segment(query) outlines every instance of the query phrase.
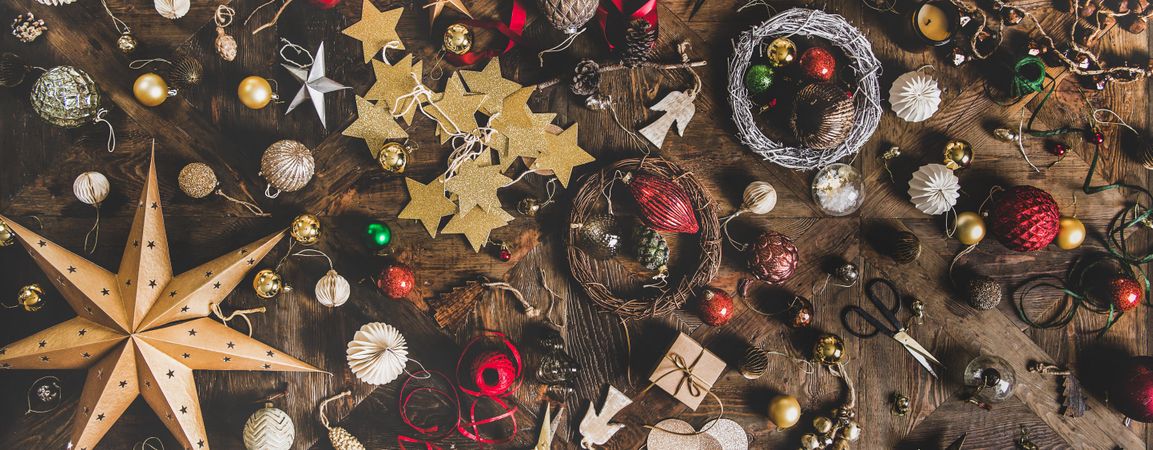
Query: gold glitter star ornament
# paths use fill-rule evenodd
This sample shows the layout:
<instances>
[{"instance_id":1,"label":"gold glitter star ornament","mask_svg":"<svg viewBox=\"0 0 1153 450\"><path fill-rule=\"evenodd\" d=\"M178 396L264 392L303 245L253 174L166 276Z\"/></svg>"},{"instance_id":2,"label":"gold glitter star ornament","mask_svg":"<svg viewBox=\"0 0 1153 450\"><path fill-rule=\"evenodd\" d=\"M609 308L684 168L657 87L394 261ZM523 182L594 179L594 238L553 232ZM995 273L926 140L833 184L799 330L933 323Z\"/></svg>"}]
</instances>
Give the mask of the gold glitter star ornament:
<instances>
[{"instance_id":1,"label":"gold glitter star ornament","mask_svg":"<svg viewBox=\"0 0 1153 450\"><path fill-rule=\"evenodd\" d=\"M573 168L596 160L577 144L578 131L578 125L574 123L571 127L556 135L546 133L540 156L536 159L531 167L533 170L553 173L563 187L567 187Z\"/></svg>"},{"instance_id":2,"label":"gold glitter star ornament","mask_svg":"<svg viewBox=\"0 0 1153 450\"><path fill-rule=\"evenodd\" d=\"M280 231L179 275L173 275L153 159L150 167L118 273L113 273L52 242L9 219L1 216L78 316L0 349L0 369L89 369L75 415L68 449L93 450L137 397L142 395L183 449L209 449L193 370L223 370L320 372L315 368L207 317L214 305L219 305L252 268L284 237Z\"/></svg>"},{"instance_id":3,"label":"gold glitter star ornament","mask_svg":"<svg viewBox=\"0 0 1153 450\"><path fill-rule=\"evenodd\" d=\"M445 234L463 234L477 253L488 241L492 230L506 225L513 220L512 216L499 207L489 211L479 208L473 208L469 212L456 214L446 225L441 232Z\"/></svg>"},{"instance_id":4,"label":"gold glitter star ornament","mask_svg":"<svg viewBox=\"0 0 1153 450\"><path fill-rule=\"evenodd\" d=\"M476 112L487 99L487 95L467 93L459 77L453 76L448 80L443 94L424 109L438 124L436 132L442 145L455 134L474 132L478 127L476 119Z\"/></svg>"},{"instance_id":5,"label":"gold glitter star ornament","mask_svg":"<svg viewBox=\"0 0 1153 450\"><path fill-rule=\"evenodd\" d=\"M523 87L514 81L503 78L499 57L494 57L482 71L461 70L460 74L471 93L484 94L488 96L481 106L480 111L485 114L491 116L501 111L505 98Z\"/></svg>"},{"instance_id":6,"label":"gold glitter star ornament","mask_svg":"<svg viewBox=\"0 0 1153 450\"><path fill-rule=\"evenodd\" d=\"M431 237L435 238L442 218L453 214L456 210L456 204L445 197L443 176L425 185L411 178L405 178L410 201L398 215L399 219L414 219L420 221Z\"/></svg>"},{"instance_id":7,"label":"gold glitter star ornament","mask_svg":"<svg viewBox=\"0 0 1153 450\"><path fill-rule=\"evenodd\" d=\"M387 47L403 50L405 47L396 30L397 25L403 12L403 8L398 8L383 12L377 9L371 0L364 0L362 4L361 20L343 30L343 34L361 41L365 63L371 61L376 54Z\"/></svg>"},{"instance_id":8,"label":"gold glitter star ornament","mask_svg":"<svg viewBox=\"0 0 1153 450\"><path fill-rule=\"evenodd\" d=\"M366 100L380 101L388 105L392 113L401 115L407 124L411 125L418 105L413 104L414 98L408 95L412 92L421 78L422 70L422 62L418 61L414 64L412 55L408 55L393 65L380 61L372 61L376 81L365 94Z\"/></svg>"},{"instance_id":9,"label":"gold glitter star ornament","mask_svg":"<svg viewBox=\"0 0 1153 450\"><path fill-rule=\"evenodd\" d=\"M361 138L365 141L371 151L376 152L383 147L386 141L408 138L408 134L396 121L390 112L388 106L382 102L375 105L364 98L356 96L356 105L358 113L357 119L341 133L346 136Z\"/></svg>"},{"instance_id":10,"label":"gold glitter star ornament","mask_svg":"<svg viewBox=\"0 0 1153 450\"><path fill-rule=\"evenodd\" d=\"M498 166L479 166L477 159L466 161L460 165L455 175L445 181L446 190L457 195L460 214L466 214L475 207L479 206L487 211L495 211L500 210L501 204L496 192L513 181L502 174Z\"/></svg>"}]
</instances>

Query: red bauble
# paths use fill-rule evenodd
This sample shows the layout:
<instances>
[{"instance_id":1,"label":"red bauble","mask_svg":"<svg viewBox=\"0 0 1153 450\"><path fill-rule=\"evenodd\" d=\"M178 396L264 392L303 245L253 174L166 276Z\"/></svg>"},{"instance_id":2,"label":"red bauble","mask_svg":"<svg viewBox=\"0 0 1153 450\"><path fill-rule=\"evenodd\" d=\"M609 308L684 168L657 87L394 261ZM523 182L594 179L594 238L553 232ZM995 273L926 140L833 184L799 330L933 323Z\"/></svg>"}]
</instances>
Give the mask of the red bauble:
<instances>
[{"instance_id":1,"label":"red bauble","mask_svg":"<svg viewBox=\"0 0 1153 450\"><path fill-rule=\"evenodd\" d=\"M411 268L403 264L396 263L387 265L381 272L379 277L376 281L377 287L390 298L397 299L403 299L412 291L415 286L415 279L414 274Z\"/></svg>"},{"instance_id":2,"label":"red bauble","mask_svg":"<svg viewBox=\"0 0 1153 450\"><path fill-rule=\"evenodd\" d=\"M643 174L636 174L625 179L630 192L637 203L645 220L654 230L659 231L685 233L698 233L699 226L689 197L683 188L675 182L667 178Z\"/></svg>"},{"instance_id":3,"label":"red bauble","mask_svg":"<svg viewBox=\"0 0 1153 450\"><path fill-rule=\"evenodd\" d=\"M1137 307L1142 301L1144 294L1142 287L1135 279L1122 275L1118 275L1107 280L1107 282L1102 291L1108 301L1121 311L1129 311Z\"/></svg>"},{"instance_id":4,"label":"red bauble","mask_svg":"<svg viewBox=\"0 0 1153 450\"><path fill-rule=\"evenodd\" d=\"M831 80L835 74L837 63L835 57L826 49L819 47L813 47L804 51L799 60L799 64L803 72L809 77L817 81L824 82Z\"/></svg>"},{"instance_id":5,"label":"red bauble","mask_svg":"<svg viewBox=\"0 0 1153 450\"><path fill-rule=\"evenodd\" d=\"M1060 211L1052 196L1043 190L1030 186L1017 186L995 196L989 212L989 228L992 234L1004 245L1012 250L1022 252L1039 250L1050 244L1059 232Z\"/></svg>"},{"instance_id":6,"label":"red bauble","mask_svg":"<svg viewBox=\"0 0 1153 450\"><path fill-rule=\"evenodd\" d=\"M798 251L792 240L788 236L772 231L765 231L748 247L747 262L749 271L759 280L774 284L784 282L794 275L798 259Z\"/></svg>"},{"instance_id":7,"label":"red bauble","mask_svg":"<svg viewBox=\"0 0 1153 450\"><path fill-rule=\"evenodd\" d=\"M1109 392L1109 399L1113 407L1128 417L1138 421L1148 423L1153 421L1153 357L1147 356L1135 356L1120 364L1115 371L1115 379L1110 383Z\"/></svg>"},{"instance_id":8,"label":"red bauble","mask_svg":"<svg viewBox=\"0 0 1153 450\"><path fill-rule=\"evenodd\" d=\"M309 0L310 4L319 9L325 10L330 9L336 6L340 3L340 0Z\"/></svg>"},{"instance_id":9,"label":"red bauble","mask_svg":"<svg viewBox=\"0 0 1153 450\"><path fill-rule=\"evenodd\" d=\"M717 288L705 287L698 299L698 313L703 322L711 326L718 326L723 325L729 321L732 317L734 312L734 302L731 296L726 292Z\"/></svg>"}]
</instances>

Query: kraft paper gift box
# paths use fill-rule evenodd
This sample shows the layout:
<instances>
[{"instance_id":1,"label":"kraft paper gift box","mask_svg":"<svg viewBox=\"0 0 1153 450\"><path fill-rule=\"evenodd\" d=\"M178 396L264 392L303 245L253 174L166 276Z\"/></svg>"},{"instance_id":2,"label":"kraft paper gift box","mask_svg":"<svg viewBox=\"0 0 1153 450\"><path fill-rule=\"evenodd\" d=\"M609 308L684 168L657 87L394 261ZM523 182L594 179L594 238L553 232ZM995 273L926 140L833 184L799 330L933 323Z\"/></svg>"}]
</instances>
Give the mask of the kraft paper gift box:
<instances>
[{"instance_id":1,"label":"kraft paper gift box","mask_svg":"<svg viewBox=\"0 0 1153 450\"><path fill-rule=\"evenodd\" d=\"M684 333L680 333L658 363L648 381L664 390L695 411L706 397L715 382L727 367L723 360Z\"/></svg>"}]
</instances>

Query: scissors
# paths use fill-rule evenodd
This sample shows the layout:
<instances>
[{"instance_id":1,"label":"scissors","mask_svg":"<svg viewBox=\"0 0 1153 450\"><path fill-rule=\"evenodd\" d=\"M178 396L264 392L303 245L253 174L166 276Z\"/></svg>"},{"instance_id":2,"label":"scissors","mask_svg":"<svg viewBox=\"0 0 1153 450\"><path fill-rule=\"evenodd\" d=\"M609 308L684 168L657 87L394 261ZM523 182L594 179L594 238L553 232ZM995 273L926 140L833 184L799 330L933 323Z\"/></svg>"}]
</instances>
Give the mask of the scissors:
<instances>
[{"instance_id":1,"label":"scissors","mask_svg":"<svg viewBox=\"0 0 1153 450\"><path fill-rule=\"evenodd\" d=\"M865 285L865 293L881 318L864 310L862 307L854 305L846 306L841 313L842 324L850 334L862 338L870 338L881 332L900 343L934 378L938 377L937 372L934 368L945 369L942 363L907 333L907 328L898 320L896 315L901 310L902 298L894 283L886 279L878 278L870 281ZM862 333L849 324L850 315L855 315L869 323L873 328L872 332ZM896 301L892 307L887 307L878 292L878 285L888 289Z\"/></svg>"},{"instance_id":2,"label":"scissors","mask_svg":"<svg viewBox=\"0 0 1153 450\"><path fill-rule=\"evenodd\" d=\"M551 411L552 402L546 402L546 409L539 434L537 443L533 450L551 450L556 431L560 424L559 419L564 410L562 406L554 417Z\"/></svg>"}]
</instances>

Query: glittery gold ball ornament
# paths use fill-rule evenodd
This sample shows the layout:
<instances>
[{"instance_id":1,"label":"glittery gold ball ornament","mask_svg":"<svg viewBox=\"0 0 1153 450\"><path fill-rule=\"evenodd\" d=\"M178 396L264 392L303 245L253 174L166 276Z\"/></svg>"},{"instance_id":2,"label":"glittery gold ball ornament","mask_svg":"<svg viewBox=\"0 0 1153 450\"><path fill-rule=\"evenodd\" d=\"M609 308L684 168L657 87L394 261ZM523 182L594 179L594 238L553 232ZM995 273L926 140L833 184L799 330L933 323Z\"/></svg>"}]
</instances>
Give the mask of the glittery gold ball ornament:
<instances>
[{"instance_id":1,"label":"glittery gold ball ornament","mask_svg":"<svg viewBox=\"0 0 1153 450\"><path fill-rule=\"evenodd\" d=\"M459 23L455 23L446 28L443 40L445 50L454 54L459 55L466 53L471 49L473 42L473 37L472 32L466 25Z\"/></svg>"},{"instance_id":2,"label":"glittery gold ball ornament","mask_svg":"<svg viewBox=\"0 0 1153 450\"><path fill-rule=\"evenodd\" d=\"M790 428L798 423L801 417L801 407L799 402L795 397L788 395L779 395L774 397L769 401L768 412L769 420L780 429L785 429Z\"/></svg>"},{"instance_id":3,"label":"glittery gold ball ornament","mask_svg":"<svg viewBox=\"0 0 1153 450\"><path fill-rule=\"evenodd\" d=\"M1079 219L1075 217L1066 216L1059 219L1059 230L1055 241L1060 249L1066 250L1070 250L1078 248L1082 245L1086 237L1087 232L1084 223Z\"/></svg>"},{"instance_id":4,"label":"glittery gold ball ornament","mask_svg":"<svg viewBox=\"0 0 1153 450\"><path fill-rule=\"evenodd\" d=\"M948 169L953 170L968 168L972 164L974 156L972 145L964 140L955 139L947 142L943 151L943 163Z\"/></svg>"},{"instance_id":5,"label":"glittery gold ball ornament","mask_svg":"<svg viewBox=\"0 0 1153 450\"><path fill-rule=\"evenodd\" d=\"M850 442L854 442L860 438L862 430L859 424L855 421L851 421L839 430L838 436Z\"/></svg>"},{"instance_id":6,"label":"glittery gold ball ornament","mask_svg":"<svg viewBox=\"0 0 1153 450\"><path fill-rule=\"evenodd\" d=\"M402 144L395 142L388 142L382 147L377 155L377 161L383 169L389 172L399 174L404 173L407 163L407 150Z\"/></svg>"},{"instance_id":7,"label":"glittery gold ball ornament","mask_svg":"<svg viewBox=\"0 0 1153 450\"><path fill-rule=\"evenodd\" d=\"M47 123L66 128L73 128L93 122L100 108L101 99L96 84L88 74L81 70L70 66L57 66L48 70L38 78L32 89L30 97L33 108Z\"/></svg>"},{"instance_id":8,"label":"glittery gold ball ornament","mask_svg":"<svg viewBox=\"0 0 1153 450\"><path fill-rule=\"evenodd\" d=\"M134 52L137 47L137 41L134 36L129 33L122 33L116 42L117 47L122 53L126 54L130 54Z\"/></svg>"},{"instance_id":9,"label":"glittery gold ball ornament","mask_svg":"<svg viewBox=\"0 0 1153 450\"><path fill-rule=\"evenodd\" d=\"M41 287L37 284L31 284L21 288L18 293L18 303L25 311L32 312L40 310L44 305L44 293Z\"/></svg>"},{"instance_id":10,"label":"glittery gold ball ornament","mask_svg":"<svg viewBox=\"0 0 1153 450\"><path fill-rule=\"evenodd\" d=\"M271 102L277 98L270 83L265 78L257 76L248 76L239 83L237 92L240 100L248 108L256 110L264 108Z\"/></svg>"},{"instance_id":11,"label":"glittery gold ball ornament","mask_svg":"<svg viewBox=\"0 0 1153 450\"><path fill-rule=\"evenodd\" d=\"M298 216L291 222L290 236L299 243L305 245L310 245L315 244L319 240L321 233L321 224L319 219L316 215L306 213Z\"/></svg>"},{"instance_id":12,"label":"glittery gold ball ornament","mask_svg":"<svg viewBox=\"0 0 1153 450\"><path fill-rule=\"evenodd\" d=\"M987 310L995 308L1002 300L1003 293L1001 284L991 277L980 275L969 280L968 285L968 291L969 295L968 302L971 306L979 310Z\"/></svg>"},{"instance_id":13,"label":"glittery gold ball ornament","mask_svg":"<svg viewBox=\"0 0 1153 450\"><path fill-rule=\"evenodd\" d=\"M839 363L844 359L845 344L841 337L834 334L824 334L818 338L813 347L813 361L827 365L834 365Z\"/></svg>"},{"instance_id":14,"label":"glittery gold ball ornament","mask_svg":"<svg viewBox=\"0 0 1153 450\"><path fill-rule=\"evenodd\" d=\"M271 299L277 296L283 289L283 282L279 274L271 269L262 269L255 276L253 282L253 287L256 293L260 298L267 299Z\"/></svg>"},{"instance_id":15,"label":"glittery gold ball ornament","mask_svg":"<svg viewBox=\"0 0 1153 450\"><path fill-rule=\"evenodd\" d=\"M959 242L965 245L973 245L982 241L986 234L986 227L984 219L978 213L970 211L958 213L956 221L956 236Z\"/></svg>"},{"instance_id":16,"label":"glittery gold ball ornament","mask_svg":"<svg viewBox=\"0 0 1153 450\"><path fill-rule=\"evenodd\" d=\"M2 220L0 220L0 247L5 247L13 245L15 242L15 234L8 224Z\"/></svg>"},{"instance_id":17,"label":"glittery gold ball ornament","mask_svg":"<svg viewBox=\"0 0 1153 450\"><path fill-rule=\"evenodd\" d=\"M214 192L218 185L218 179L212 168L205 164L199 162L195 162L187 165L181 170L178 176L178 183L180 190L190 197L198 199L206 197Z\"/></svg>"},{"instance_id":18,"label":"glittery gold ball ornament","mask_svg":"<svg viewBox=\"0 0 1153 450\"><path fill-rule=\"evenodd\" d=\"M175 91L169 89L167 82L160 76L154 73L144 73L135 80L133 87L133 93L138 102L146 106L153 107L158 106L166 101L168 97L175 94Z\"/></svg>"},{"instance_id":19,"label":"glittery gold ball ornament","mask_svg":"<svg viewBox=\"0 0 1153 450\"><path fill-rule=\"evenodd\" d=\"M765 49L765 56L773 67L781 67L792 63L797 58L797 48L794 42L787 38L782 37L772 40Z\"/></svg>"},{"instance_id":20,"label":"glittery gold ball ornament","mask_svg":"<svg viewBox=\"0 0 1153 450\"><path fill-rule=\"evenodd\" d=\"M282 140L274 143L267 148L262 156L260 175L268 181L269 187L264 194L271 198L275 198L281 192L294 192L304 187L312 179L315 169L315 162L310 150L302 143L292 140ZM273 194L272 189L276 189L278 191Z\"/></svg>"}]
</instances>

